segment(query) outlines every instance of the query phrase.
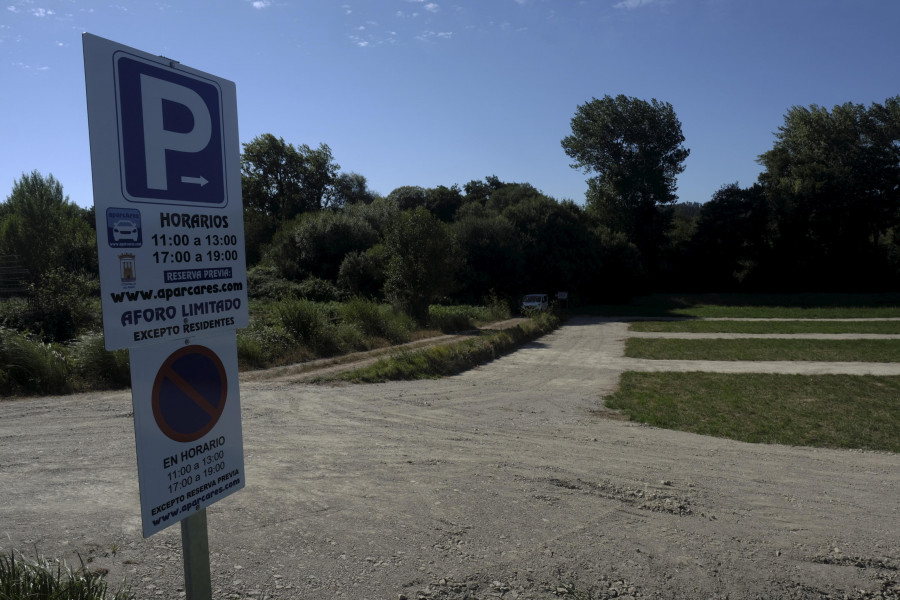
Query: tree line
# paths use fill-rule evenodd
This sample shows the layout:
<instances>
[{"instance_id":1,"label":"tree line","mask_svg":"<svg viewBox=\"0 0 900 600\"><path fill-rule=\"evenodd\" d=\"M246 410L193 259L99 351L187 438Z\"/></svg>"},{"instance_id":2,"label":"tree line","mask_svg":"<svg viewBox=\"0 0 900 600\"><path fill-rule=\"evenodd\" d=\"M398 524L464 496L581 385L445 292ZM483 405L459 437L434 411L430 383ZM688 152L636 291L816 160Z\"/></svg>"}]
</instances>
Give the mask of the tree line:
<instances>
[{"instance_id":1,"label":"tree line","mask_svg":"<svg viewBox=\"0 0 900 600\"><path fill-rule=\"evenodd\" d=\"M504 182L494 176L430 188L403 185L384 196L370 190L363 174L342 171L326 143L314 148L265 133L243 145L241 165L246 247L251 295L293 294L320 299L360 296L389 301L421 320L429 304L444 301L479 303L490 297L513 301L523 293L568 291L573 302L614 302L649 291L896 291L900 269L900 96L866 106L847 102L829 109L815 105L789 108L770 148L757 158L763 172L749 188L726 183L704 203L678 202L677 181L689 152L672 104L618 95L592 99L577 108L561 148L588 177L584 204L551 198L529 182ZM95 292L97 272L93 210L78 207L64 195L61 183L36 171L22 176L0 207L0 256L11 257L27 276L22 288L36 298L57 297L71 307L71 297ZM75 323L57 323L61 336Z\"/></svg>"}]
</instances>

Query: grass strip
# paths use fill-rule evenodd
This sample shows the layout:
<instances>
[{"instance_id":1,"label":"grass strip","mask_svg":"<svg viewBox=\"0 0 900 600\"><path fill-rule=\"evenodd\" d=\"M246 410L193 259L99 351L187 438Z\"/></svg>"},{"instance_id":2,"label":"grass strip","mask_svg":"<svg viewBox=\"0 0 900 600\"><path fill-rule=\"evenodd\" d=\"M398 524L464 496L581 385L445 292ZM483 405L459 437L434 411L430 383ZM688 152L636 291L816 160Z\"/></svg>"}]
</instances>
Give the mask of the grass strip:
<instances>
[{"instance_id":1,"label":"grass strip","mask_svg":"<svg viewBox=\"0 0 900 600\"><path fill-rule=\"evenodd\" d=\"M685 317L704 318L793 318L843 319L854 318L900 318L900 293L884 294L692 294L688 295L656 294L635 298L627 305L600 305L584 307L578 312L609 316Z\"/></svg>"},{"instance_id":2,"label":"grass strip","mask_svg":"<svg viewBox=\"0 0 900 600\"><path fill-rule=\"evenodd\" d=\"M520 325L489 334L485 334L455 343L416 350L404 350L364 368L315 379L316 383L339 380L357 383L378 383L387 381L438 378L459 373L478 365L491 361L515 349L556 329L561 320L553 314L542 314Z\"/></svg>"},{"instance_id":3,"label":"grass strip","mask_svg":"<svg viewBox=\"0 0 900 600\"><path fill-rule=\"evenodd\" d=\"M882 362L900 362L900 340L832 340L760 339L676 339L630 338L626 342L625 356L633 358L667 360L768 361Z\"/></svg>"},{"instance_id":4,"label":"grass strip","mask_svg":"<svg viewBox=\"0 0 900 600\"><path fill-rule=\"evenodd\" d=\"M759 318L822 319L875 318L895 318L900 317L900 307L893 306L879 307L816 306L810 307L784 306L733 306L711 305L699 305L691 307L675 309L670 313L676 316L703 318Z\"/></svg>"},{"instance_id":5,"label":"grass strip","mask_svg":"<svg viewBox=\"0 0 900 600\"><path fill-rule=\"evenodd\" d=\"M638 332L705 333L783 334L802 334L806 333L837 334L849 333L862 334L900 334L900 321L842 321L838 320L818 321L738 321L679 320L681 321L638 321L630 324L630 330Z\"/></svg>"},{"instance_id":6,"label":"grass strip","mask_svg":"<svg viewBox=\"0 0 900 600\"><path fill-rule=\"evenodd\" d=\"M755 443L776 443L784 445L900 451L900 377L833 375L814 376L767 374L674 373L647 373L625 372L620 379L620 390L606 398L606 405L624 412L630 419L658 427Z\"/></svg>"}]
</instances>

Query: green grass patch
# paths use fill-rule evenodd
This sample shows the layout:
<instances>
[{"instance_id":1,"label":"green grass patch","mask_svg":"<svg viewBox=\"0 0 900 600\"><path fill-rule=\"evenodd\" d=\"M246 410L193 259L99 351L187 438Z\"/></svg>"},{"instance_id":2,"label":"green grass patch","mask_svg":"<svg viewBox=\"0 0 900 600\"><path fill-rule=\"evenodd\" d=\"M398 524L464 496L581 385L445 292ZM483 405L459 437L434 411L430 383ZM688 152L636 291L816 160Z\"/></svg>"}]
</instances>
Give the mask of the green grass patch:
<instances>
[{"instance_id":1,"label":"green grass patch","mask_svg":"<svg viewBox=\"0 0 900 600\"><path fill-rule=\"evenodd\" d=\"M693 307L675 309L670 313L675 316L680 316L702 318L779 318L802 319L837 319L860 318L895 318L900 317L900 307L892 306L877 307L853 306L742 306L698 305Z\"/></svg>"},{"instance_id":2,"label":"green grass patch","mask_svg":"<svg viewBox=\"0 0 900 600\"><path fill-rule=\"evenodd\" d=\"M645 373L625 372L620 379L620 390L606 398L606 405L624 412L630 419L658 427L755 443L777 443L786 445L900 451L900 377L831 375L815 376L763 374L673 373Z\"/></svg>"},{"instance_id":3,"label":"green grass patch","mask_svg":"<svg viewBox=\"0 0 900 600\"><path fill-rule=\"evenodd\" d=\"M900 340L838 340L756 339L673 339L631 338L626 341L626 357L660 360L772 361L881 362L900 362Z\"/></svg>"},{"instance_id":4,"label":"green grass patch","mask_svg":"<svg viewBox=\"0 0 900 600\"><path fill-rule=\"evenodd\" d=\"M578 311L583 313L611 316L625 316L719 318L808 318L831 319L866 318L900 318L900 294L887 294L733 294L669 295L657 294L635 298L628 305L602 305L586 307Z\"/></svg>"},{"instance_id":5,"label":"green grass patch","mask_svg":"<svg viewBox=\"0 0 900 600\"><path fill-rule=\"evenodd\" d=\"M841 321L837 320L819 321L768 321L762 320L742 321L677 320L679 321L638 321L630 324L630 330L637 332L705 333L777 334L841 334L845 333L864 334L900 334L900 321Z\"/></svg>"},{"instance_id":6,"label":"green grass patch","mask_svg":"<svg viewBox=\"0 0 900 600\"><path fill-rule=\"evenodd\" d=\"M436 378L456 374L494 359L557 328L561 322L555 315L547 313L514 327L490 334L485 334L451 344L416 350L405 350L378 361L371 366L315 380L320 382L341 380L357 383L375 383L393 380L406 380Z\"/></svg>"},{"instance_id":7,"label":"green grass patch","mask_svg":"<svg viewBox=\"0 0 900 600\"><path fill-rule=\"evenodd\" d=\"M34 560L28 559L18 552L12 550L7 554L0 555L0 599L5 600L132 600L136 597L125 586L117 592L110 592L107 583L102 576L89 572L83 564L79 570L72 570L62 561L40 557Z\"/></svg>"}]
</instances>

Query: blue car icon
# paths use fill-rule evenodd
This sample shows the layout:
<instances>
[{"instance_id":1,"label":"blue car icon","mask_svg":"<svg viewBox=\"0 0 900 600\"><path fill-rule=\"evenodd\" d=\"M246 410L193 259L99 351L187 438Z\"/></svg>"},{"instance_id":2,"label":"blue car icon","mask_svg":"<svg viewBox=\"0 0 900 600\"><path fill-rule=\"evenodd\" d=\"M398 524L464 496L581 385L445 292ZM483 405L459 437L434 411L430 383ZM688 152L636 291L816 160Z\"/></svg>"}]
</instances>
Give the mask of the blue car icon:
<instances>
[{"instance_id":1,"label":"blue car icon","mask_svg":"<svg viewBox=\"0 0 900 600\"><path fill-rule=\"evenodd\" d=\"M135 242L139 242L139 231L135 223L129 220L120 220L115 223L113 227L113 237L116 242L123 240L130 240Z\"/></svg>"}]
</instances>

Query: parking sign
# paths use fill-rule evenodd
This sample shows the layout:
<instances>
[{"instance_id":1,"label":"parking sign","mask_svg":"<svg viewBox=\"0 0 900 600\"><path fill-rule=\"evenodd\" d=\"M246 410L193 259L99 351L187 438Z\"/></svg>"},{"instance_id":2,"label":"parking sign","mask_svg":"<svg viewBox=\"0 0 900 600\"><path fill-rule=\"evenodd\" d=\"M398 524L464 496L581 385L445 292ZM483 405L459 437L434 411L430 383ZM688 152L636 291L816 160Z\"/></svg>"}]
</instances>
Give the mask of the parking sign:
<instances>
[{"instance_id":1,"label":"parking sign","mask_svg":"<svg viewBox=\"0 0 900 600\"><path fill-rule=\"evenodd\" d=\"M234 83L185 66L171 59L153 55L85 33L83 43L105 343L108 349L131 348L169 341L199 338L246 326L248 321L236 92Z\"/></svg>"},{"instance_id":2,"label":"parking sign","mask_svg":"<svg viewBox=\"0 0 900 600\"><path fill-rule=\"evenodd\" d=\"M114 59L118 124L123 195L133 202L193 203L219 207L227 202L222 107L222 92L216 81L190 73L168 69L125 52L116 52Z\"/></svg>"}]
</instances>

